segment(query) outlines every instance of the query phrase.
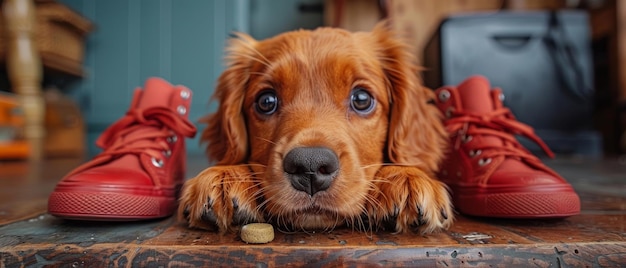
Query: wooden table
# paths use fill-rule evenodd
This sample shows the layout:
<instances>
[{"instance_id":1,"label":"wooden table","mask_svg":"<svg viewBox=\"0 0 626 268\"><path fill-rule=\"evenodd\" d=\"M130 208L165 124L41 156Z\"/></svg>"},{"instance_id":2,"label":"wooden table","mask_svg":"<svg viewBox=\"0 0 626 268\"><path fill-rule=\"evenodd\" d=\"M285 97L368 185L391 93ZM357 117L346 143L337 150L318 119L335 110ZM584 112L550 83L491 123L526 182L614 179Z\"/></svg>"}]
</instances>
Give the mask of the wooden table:
<instances>
[{"instance_id":1,"label":"wooden table","mask_svg":"<svg viewBox=\"0 0 626 268\"><path fill-rule=\"evenodd\" d=\"M60 178L81 160L64 160L49 160L36 165L25 162L0 162L0 267L36 267L49 266L82 267L125 266L150 267L181 266L204 267L226 266L235 267L312 266L316 267L357 266L407 266L446 267L450 266L509 267L624 267L626 263L626 160L593 161L572 159L551 160L547 163L567 177L581 195L583 214L562 220L503 220L460 217L449 231L433 235L395 235L388 233L361 233L343 229L318 233L277 233L274 242L262 245L249 245L241 241L236 234L219 235L205 231L188 229L173 218L141 222L82 222L61 220L46 213L47 196ZM194 175L205 167L205 159L199 155L189 159L189 176Z\"/></svg>"}]
</instances>

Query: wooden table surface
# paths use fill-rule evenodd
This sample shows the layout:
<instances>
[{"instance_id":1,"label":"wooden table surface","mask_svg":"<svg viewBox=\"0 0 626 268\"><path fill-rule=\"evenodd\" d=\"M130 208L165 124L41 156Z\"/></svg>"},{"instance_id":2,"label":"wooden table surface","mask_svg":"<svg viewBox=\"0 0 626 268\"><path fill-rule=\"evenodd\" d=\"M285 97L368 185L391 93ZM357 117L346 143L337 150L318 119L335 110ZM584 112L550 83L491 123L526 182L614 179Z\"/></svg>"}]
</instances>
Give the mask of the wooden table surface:
<instances>
[{"instance_id":1,"label":"wooden table surface","mask_svg":"<svg viewBox=\"0 0 626 268\"><path fill-rule=\"evenodd\" d=\"M240 267L308 266L319 267L353 266L500 267L626 267L626 160L610 160L596 161L570 158L553 160L546 162L571 181L582 198L582 214L562 220L504 220L473 218L458 215L458 219L450 229L442 233L425 236L414 234L396 235L388 233L361 233L346 229L314 233L276 233L275 240L269 244L253 245L242 242L236 234L219 235L205 231L188 229L172 217L160 220L137 222L86 222L61 220L46 213L47 196L63 175L79 164L80 159L50 160L35 165L24 162L0 162L0 267L42 267L46 266L85 267L119 266L160 267L172 266L213 267L219 266ZM205 167L205 158L198 156L190 158L188 176L193 176Z\"/></svg>"}]
</instances>

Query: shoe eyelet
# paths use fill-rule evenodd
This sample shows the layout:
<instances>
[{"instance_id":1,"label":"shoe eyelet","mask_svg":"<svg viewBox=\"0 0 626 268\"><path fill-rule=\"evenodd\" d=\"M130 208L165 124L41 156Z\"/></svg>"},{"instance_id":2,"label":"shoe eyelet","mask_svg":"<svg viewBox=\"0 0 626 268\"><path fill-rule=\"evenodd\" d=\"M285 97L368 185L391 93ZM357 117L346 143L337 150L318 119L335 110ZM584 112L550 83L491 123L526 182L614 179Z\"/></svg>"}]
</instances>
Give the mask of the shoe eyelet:
<instances>
[{"instance_id":1,"label":"shoe eyelet","mask_svg":"<svg viewBox=\"0 0 626 268\"><path fill-rule=\"evenodd\" d=\"M182 90L180 93L180 97L185 100L189 99L190 96L190 92L186 90Z\"/></svg>"},{"instance_id":2,"label":"shoe eyelet","mask_svg":"<svg viewBox=\"0 0 626 268\"><path fill-rule=\"evenodd\" d=\"M187 111L186 107L182 106L184 105L179 105L177 108L177 112L181 115L185 115Z\"/></svg>"},{"instance_id":3,"label":"shoe eyelet","mask_svg":"<svg viewBox=\"0 0 626 268\"><path fill-rule=\"evenodd\" d=\"M439 101L441 102L445 102L450 99L450 95L451 95L449 91L447 90L441 90L438 95Z\"/></svg>"},{"instance_id":4,"label":"shoe eyelet","mask_svg":"<svg viewBox=\"0 0 626 268\"><path fill-rule=\"evenodd\" d=\"M174 135L167 137L166 140L168 143L173 143L177 142L178 139L176 135Z\"/></svg>"},{"instance_id":5,"label":"shoe eyelet","mask_svg":"<svg viewBox=\"0 0 626 268\"><path fill-rule=\"evenodd\" d=\"M474 138L470 135L463 135L461 139L464 144L469 142Z\"/></svg>"},{"instance_id":6,"label":"shoe eyelet","mask_svg":"<svg viewBox=\"0 0 626 268\"><path fill-rule=\"evenodd\" d=\"M472 158L477 156L481 154L483 152L480 150L470 150L469 152L469 156L472 157Z\"/></svg>"},{"instance_id":7,"label":"shoe eyelet","mask_svg":"<svg viewBox=\"0 0 626 268\"><path fill-rule=\"evenodd\" d=\"M153 158L152 156L151 161L153 165L154 166L158 168L162 168L164 164L164 161L162 159L158 159L154 157Z\"/></svg>"},{"instance_id":8,"label":"shoe eyelet","mask_svg":"<svg viewBox=\"0 0 626 268\"><path fill-rule=\"evenodd\" d=\"M447 118L451 118L452 116L452 112L454 111L454 107L451 106L447 108L445 112L446 119Z\"/></svg>"},{"instance_id":9,"label":"shoe eyelet","mask_svg":"<svg viewBox=\"0 0 626 268\"><path fill-rule=\"evenodd\" d=\"M480 166L484 166L490 163L493 160L490 158L481 158L480 160L479 158L478 165Z\"/></svg>"},{"instance_id":10,"label":"shoe eyelet","mask_svg":"<svg viewBox=\"0 0 626 268\"><path fill-rule=\"evenodd\" d=\"M504 102L505 98L505 95L502 93L500 93L498 97L501 102Z\"/></svg>"},{"instance_id":11,"label":"shoe eyelet","mask_svg":"<svg viewBox=\"0 0 626 268\"><path fill-rule=\"evenodd\" d=\"M171 150L167 150L162 152L165 157L168 158L171 156L172 152Z\"/></svg>"}]
</instances>

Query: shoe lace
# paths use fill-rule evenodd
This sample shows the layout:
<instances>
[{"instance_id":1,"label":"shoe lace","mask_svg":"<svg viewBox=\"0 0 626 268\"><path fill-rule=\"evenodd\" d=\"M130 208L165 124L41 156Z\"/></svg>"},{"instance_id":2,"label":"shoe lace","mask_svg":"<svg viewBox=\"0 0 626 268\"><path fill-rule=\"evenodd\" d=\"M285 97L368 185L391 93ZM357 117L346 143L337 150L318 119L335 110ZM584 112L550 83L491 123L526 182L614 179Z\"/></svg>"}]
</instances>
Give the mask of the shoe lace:
<instances>
[{"instance_id":1,"label":"shoe lace","mask_svg":"<svg viewBox=\"0 0 626 268\"><path fill-rule=\"evenodd\" d=\"M96 142L98 146L106 150L99 155L114 158L121 155L132 154L147 154L155 158L160 159L162 152L168 151L169 147L166 140L173 137L177 134L186 137L193 137L196 132L195 126L185 118L180 117L167 108L163 107L150 107L152 108L142 109L134 108L127 112L125 116L106 129Z\"/></svg>"},{"instance_id":2,"label":"shoe lace","mask_svg":"<svg viewBox=\"0 0 626 268\"><path fill-rule=\"evenodd\" d=\"M516 120L511 111L507 107L503 107L492 110L492 112L477 114L465 111L459 112L452 109L450 118L444 122L449 133L457 133L460 137L455 140L455 149L459 148L461 142L468 142L467 137L484 135L497 137L503 140L502 144L478 144L472 149L484 151L483 158L489 158L500 155L504 156L517 157L533 162L541 161L525 148L516 140L515 135L519 135L528 138L538 144L549 157L553 158L554 154L544 142L536 135L531 127Z\"/></svg>"},{"instance_id":3,"label":"shoe lace","mask_svg":"<svg viewBox=\"0 0 626 268\"><path fill-rule=\"evenodd\" d=\"M175 137L177 138L176 134L186 137L193 137L196 132L195 126L185 118L181 118L165 107L154 107L146 109L141 109L135 108L128 111L125 116L106 129L96 142L96 145L105 150L92 159L92 160L81 165L66 175L66 177L70 177L92 167L103 164L128 154L147 154L151 156L153 160L162 159L160 153L169 151L169 146L164 140ZM130 107L136 107L136 101ZM161 183L156 181L157 186Z\"/></svg>"}]
</instances>

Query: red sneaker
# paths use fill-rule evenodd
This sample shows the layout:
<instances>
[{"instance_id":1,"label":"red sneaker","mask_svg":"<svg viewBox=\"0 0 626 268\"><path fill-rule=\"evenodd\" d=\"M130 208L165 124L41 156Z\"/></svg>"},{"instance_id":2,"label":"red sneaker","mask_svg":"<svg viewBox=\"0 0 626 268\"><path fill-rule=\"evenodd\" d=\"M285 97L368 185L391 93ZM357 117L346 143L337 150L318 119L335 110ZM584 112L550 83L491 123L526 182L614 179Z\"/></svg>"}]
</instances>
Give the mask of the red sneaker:
<instances>
[{"instance_id":1,"label":"red sneaker","mask_svg":"<svg viewBox=\"0 0 626 268\"><path fill-rule=\"evenodd\" d=\"M173 86L166 81L158 78L151 78L146 81L144 90L136 89L132 103L126 115L109 127L95 143L105 150L90 161L78 167L62 179L51 194L48 201L48 210L50 214L63 218L89 220L139 220L165 217L171 215L175 210L179 191L184 179L186 159L184 137L194 137L196 129L188 120L188 114L192 92L184 86Z\"/></svg>"},{"instance_id":2,"label":"red sneaker","mask_svg":"<svg viewBox=\"0 0 626 268\"><path fill-rule=\"evenodd\" d=\"M533 128L517 121L508 108L503 107L502 100L503 96L500 89L490 90L489 82L483 77L474 75L456 87L445 86L436 91L437 97L436 104L446 117L445 122L446 127L451 136L451 150L443 164L439 176L451 189L455 207L462 213L469 215L508 218L557 218L580 214L580 199L569 183L545 165L535 156L527 150L515 139L514 135L522 135L536 142L552 158L554 153L534 134Z\"/></svg>"}]
</instances>

